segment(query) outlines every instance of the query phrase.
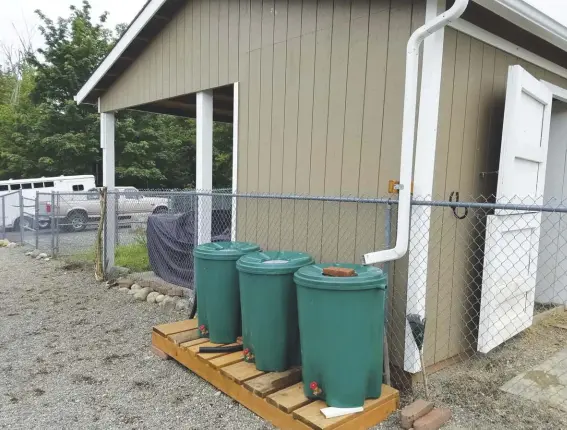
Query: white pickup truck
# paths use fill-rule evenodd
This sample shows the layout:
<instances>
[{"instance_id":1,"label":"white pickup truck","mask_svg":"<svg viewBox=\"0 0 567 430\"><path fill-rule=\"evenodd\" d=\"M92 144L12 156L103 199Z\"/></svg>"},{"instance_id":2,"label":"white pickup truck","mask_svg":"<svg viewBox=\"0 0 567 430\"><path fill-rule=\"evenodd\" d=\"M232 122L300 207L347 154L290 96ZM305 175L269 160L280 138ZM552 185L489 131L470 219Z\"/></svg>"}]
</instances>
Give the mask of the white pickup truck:
<instances>
[{"instance_id":1,"label":"white pickup truck","mask_svg":"<svg viewBox=\"0 0 567 430\"><path fill-rule=\"evenodd\" d=\"M94 188L85 193L75 193L59 194L56 199L54 207L52 207L51 201L40 202L40 215L58 218L62 226L71 231L77 232L85 230L89 222L99 220L101 212L99 191ZM131 219L133 215L164 213L168 212L169 201L166 197L144 195L134 187L116 187L116 193L109 194L108 199L116 198L117 214L120 220Z\"/></svg>"}]
</instances>

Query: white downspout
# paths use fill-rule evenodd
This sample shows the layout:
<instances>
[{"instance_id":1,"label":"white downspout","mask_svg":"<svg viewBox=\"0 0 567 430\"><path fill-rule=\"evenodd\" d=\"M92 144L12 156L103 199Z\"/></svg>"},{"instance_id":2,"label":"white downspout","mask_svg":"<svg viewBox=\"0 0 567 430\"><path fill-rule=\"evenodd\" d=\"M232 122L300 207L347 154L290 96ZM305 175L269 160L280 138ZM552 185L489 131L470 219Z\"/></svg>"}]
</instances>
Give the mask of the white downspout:
<instances>
[{"instance_id":1,"label":"white downspout","mask_svg":"<svg viewBox=\"0 0 567 430\"><path fill-rule=\"evenodd\" d=\"M401 259L408 251L411 208L411 191L415 130L418 85L419 59L420 47L423 41L429 36L460 17L468 6L469 0L456 0L451 8L416 30L408 40L406 63L405 94L403 117L402 142L401 152L399 196L398 205L398 218L396 244L394 248L369 253L364 255L364 265L375 264Z\"/></svg>"}]
</instances>

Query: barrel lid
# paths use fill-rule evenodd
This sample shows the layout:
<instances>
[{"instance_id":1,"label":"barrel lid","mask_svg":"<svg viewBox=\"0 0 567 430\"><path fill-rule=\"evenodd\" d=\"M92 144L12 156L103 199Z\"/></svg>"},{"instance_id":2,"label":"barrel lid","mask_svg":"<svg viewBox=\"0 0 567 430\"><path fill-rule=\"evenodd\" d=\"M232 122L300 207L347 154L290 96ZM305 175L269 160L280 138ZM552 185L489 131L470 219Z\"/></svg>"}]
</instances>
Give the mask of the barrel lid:
<instances>
[{"instance_id":1,"label":"barrel lid","mask_svg":"<svg viewBox=\"0 0 567 430\"><path fill-rule=\"evenodd\" d=\"M251 273L271 275L288 274L293 273L302 267L313 263L313 258L308 254L300 252L284 251L266 251L262 252L255 252L242 256L237 263L237 269L242 272Z\"/></svg>"},{"instance_id":2,"label":"barrel lid","mask_svg":"<svg viewBox=\"0 0 567 430\"><path fill-rule=\"evenodd\" d=\"M236 260L245 254L257 251L261 248L254 243L244 242L239 242L221 241L219 242L206 243L198 246L194 249L194 255L200 258L212 260Z\"/></svg>"},{"instance_id":3,"label":"barrel lid","mask_svg":"<svg viewBox=\"0 0 567 430\"><path fill-rule=\"evenodd\" d=\"M303 267L296 272L294 276L294 281L299 285L304 287L321 289L336 290L359 290L377 288L382 289L386 289L387 281L384 272L376 267L342 263L336 263L330 264L319 264ZM338 277L328 276L323 274L323 269L329 267L334 267L354 269L356 275L351 277Z\"/></svg>"}]
</instances>

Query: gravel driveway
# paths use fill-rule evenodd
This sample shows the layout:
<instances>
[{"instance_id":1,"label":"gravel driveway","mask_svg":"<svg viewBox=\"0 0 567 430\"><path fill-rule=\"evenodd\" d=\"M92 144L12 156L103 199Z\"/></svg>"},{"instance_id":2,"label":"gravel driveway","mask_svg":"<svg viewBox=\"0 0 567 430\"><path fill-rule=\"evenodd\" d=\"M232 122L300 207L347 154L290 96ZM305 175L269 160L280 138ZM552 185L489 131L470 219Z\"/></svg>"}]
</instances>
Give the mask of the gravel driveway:
<instances>
[{"instance_id":1,"label":"gravel driveway","mask_svg":"<svg viewBox=\"0 0 567 430\"><path fill-rule=\"evenodd\" d=\"M94 281L91 273L67 270L57 261L37 262L23 255L21 247L12 250L0 249L0 386L0 428L23 429L103 429L162 428L191 429L263 429L272 427L172 360L161 361L150 353L150 333L153 325L183 319L182 313L166 313L155 305L133 301L132 297L115 290L108 290Z\"/></svg>"},{"instance_id":2,"label":"gravel driveway","mask_svg":"<svg viewBox=\"0 0 567 430\"><path fill-rule=\"evenodd\" d=\"M66 270L63 263L55 261L36 261L24 256L22 248L0 249L0 428L21 429L267 429L274 428L229 398L173 360L162 361L150 353L150 336L153 325L184 319L186 315L177 312L166 313L158 306L136 301L131 296L94 282L92 272ZM454 419L443 429L452 430L475 429L564 429L565 413L519 399L502 392L497 388L516 374L533 366L567 344L567 331L541 324L527 331L489 358L472 360L454 366L430 376L431 393L437 404L451 407ZM399 428L397 413L375 428L382 430ZM411 402L417 394L403 396L403 403Z\"/></svg>"}]
</instances>

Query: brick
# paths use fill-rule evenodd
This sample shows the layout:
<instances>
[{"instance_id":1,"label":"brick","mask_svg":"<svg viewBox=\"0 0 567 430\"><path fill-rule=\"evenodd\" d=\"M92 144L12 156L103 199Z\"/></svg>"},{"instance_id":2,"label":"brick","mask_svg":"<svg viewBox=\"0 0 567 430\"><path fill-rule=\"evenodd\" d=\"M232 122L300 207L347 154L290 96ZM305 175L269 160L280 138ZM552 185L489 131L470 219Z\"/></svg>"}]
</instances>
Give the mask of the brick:
<instances>
[{"instance_id":1,"label":"brick","mask_svg":"<svg viewBox=\"0 0 567 430\"><path fill-rule=\"evenodd\" d=\"M159 358L163 360L167 360L169 357L166 353L162 351L153 345L151 347L151 351Z\"/></svg>"},{"instance_id":2,"label":"brick","mask_svg":"<svg viewBox=\"0 0 567 430\"><path fill-rule=\"evenodd\" d=\"M356 275L356 273L354 269L335 267L327 267L323 269L323 274L327 276L340 277L351 277Z\"/></svg>"},{"instance_id":3,"label":"brick","mask_svg":"<svg viewBox=\"0 0 567 430\"><path fill-rule=\"evenodd\" d=\"M444 408L435 408L430 412L426 415L420 418L414 422L414 430L437 430L440 428L451 419L452 415L451 410Z\"/></svg>"},{"instance_id":4,"label":"brick","mask_svg":"<svg viewBox=\"0 0 567 430\"><path fill-rule=\"evenodd\" d=\"M422 399L418 399L409 405L403 408L400 413L401 427L404 429L410 429L413 425L416 420L431 412L435 405L431 402L426 401Z\"/></svg>"}]
</instances>

